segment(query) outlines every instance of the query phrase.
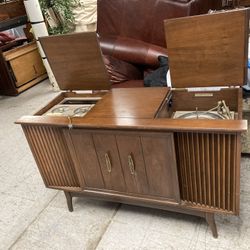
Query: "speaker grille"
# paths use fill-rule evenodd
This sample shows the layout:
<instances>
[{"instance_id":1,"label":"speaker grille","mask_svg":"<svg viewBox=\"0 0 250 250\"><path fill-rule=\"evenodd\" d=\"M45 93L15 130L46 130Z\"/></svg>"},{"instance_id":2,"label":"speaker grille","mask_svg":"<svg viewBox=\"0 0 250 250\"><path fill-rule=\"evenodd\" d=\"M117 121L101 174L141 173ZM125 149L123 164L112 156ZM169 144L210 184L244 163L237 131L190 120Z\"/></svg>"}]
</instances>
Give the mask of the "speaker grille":
<instances>
[{"instance_id":1,"label":"speaker grille","mask_svg":"<svg viewBox=\"0 0 250 250\"><path fill-rule=\"evenodd\" d=\"M80 186L70 155L69 151L67 147L66 142L64 138L62 128L57 128L42 126L23 126L24 131L27 139L44 181L45 185L49 187L80 187Z\"/></svg>"},{"instance_id":2,"label":"speaker grille","mask_svg":"<svg viewBox=\"0 0 250 250\"><path fill-rule=\"evenodd\" d=\"M182 133L175 133L175 140L178 171L180 182L181 199L194 205L205 206L209 208L214 208L226 211L235 212L236 210L236 178L237 142L237 134L224 134L202 133L196 133L184 132Z\"/></svg>"}]
</instances>

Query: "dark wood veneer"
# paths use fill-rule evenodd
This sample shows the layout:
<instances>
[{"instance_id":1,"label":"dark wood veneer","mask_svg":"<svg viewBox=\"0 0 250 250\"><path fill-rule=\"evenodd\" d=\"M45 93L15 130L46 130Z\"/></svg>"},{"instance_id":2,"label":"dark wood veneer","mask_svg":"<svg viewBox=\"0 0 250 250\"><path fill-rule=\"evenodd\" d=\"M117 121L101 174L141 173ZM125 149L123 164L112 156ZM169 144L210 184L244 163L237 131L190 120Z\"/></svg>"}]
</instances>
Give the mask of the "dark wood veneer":
<instances>
[{"instance_id":1,"label":"dark wood veneer","mask_svg":"<svg viewBox=\"0 0 250 250\"><path fill-rule=\"evenodd\" d=\"M192 87L217 86L236 86L243 85L246 81L247 62L248 30L248 12L244 9L236 11L235 10L226 12L222 15L218 13L207 15L194 16L190 17L185 17L181 19L169 19L165 21L166 39L168 46L168 51L173 87L179 88Z\"/></svg>"},{"instance_id":2,"label":"dark wood veneer","mask_svg":"<svg viewBox=\"0 0 250 250\"><path fill-rule=\"evenodd\" d=\"M101 51L99 47L96 34L93 32L87 32L83 33L73 34L62 36L41 37L39 40L43 48L46 52L47 58L50 64L59 86L61 90L100 90L109 89L110 85L105 66L102 60Z\"/></svg>"}]
</instances>

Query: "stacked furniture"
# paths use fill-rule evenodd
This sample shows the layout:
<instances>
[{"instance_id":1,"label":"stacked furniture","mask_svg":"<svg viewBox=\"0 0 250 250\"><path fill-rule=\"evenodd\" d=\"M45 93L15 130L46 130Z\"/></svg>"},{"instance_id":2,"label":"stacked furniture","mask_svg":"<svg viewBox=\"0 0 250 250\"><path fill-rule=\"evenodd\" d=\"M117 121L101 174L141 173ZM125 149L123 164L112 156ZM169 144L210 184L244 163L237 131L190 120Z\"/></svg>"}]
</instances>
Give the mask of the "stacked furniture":
<instances>
[{"instance_id":1,"label":"stacked furniture","mask_svg":"<svg viewBox=\"0 0 250 250\"><path fill-rule=\"evenodd\" d=\"M43 80L47 77L46 71L44 67L35 41L28 42L28 39L18 39L9 42L0 46L0 95L17 95L23 91ZM22 1L13 1L0 4L0 32L3 31L20 26L27 23L27 18L24 6Z\"/></svg>"}]
</instances>

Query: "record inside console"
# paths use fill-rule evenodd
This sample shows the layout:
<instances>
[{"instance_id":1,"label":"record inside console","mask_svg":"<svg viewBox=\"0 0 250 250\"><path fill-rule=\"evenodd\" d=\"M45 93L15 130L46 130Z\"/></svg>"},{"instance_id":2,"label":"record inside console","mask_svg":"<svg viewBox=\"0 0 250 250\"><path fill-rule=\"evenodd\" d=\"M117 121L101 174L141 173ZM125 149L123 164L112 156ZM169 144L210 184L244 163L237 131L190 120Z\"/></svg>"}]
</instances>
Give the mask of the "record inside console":
<instances>
[{"instance_id":1,"label":"record inside console","mask_svg":"<svg viewBox=\"0 0 250 250\"><path fill-rule=\"evenodd\" d=\"M172 118L175 119L210 119L208 120L215 119L219 120L224 119L229 119L227 118L215 111L175 111ZM230 112L232 118L233 116L234 118L234 112Z\"/></svg>"}]
</instances>

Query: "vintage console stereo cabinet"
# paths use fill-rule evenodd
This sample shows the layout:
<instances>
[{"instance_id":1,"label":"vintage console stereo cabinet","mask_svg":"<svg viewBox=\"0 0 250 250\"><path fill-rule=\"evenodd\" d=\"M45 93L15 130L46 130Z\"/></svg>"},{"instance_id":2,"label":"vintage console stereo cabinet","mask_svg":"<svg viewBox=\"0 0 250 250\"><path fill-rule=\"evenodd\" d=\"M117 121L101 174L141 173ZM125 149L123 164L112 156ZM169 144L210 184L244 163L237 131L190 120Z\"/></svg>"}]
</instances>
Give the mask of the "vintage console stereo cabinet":
<instances>
[{"instance_id":1,"label":"vintage console stereo cabinet","mask_svg":"<svg viewBox=\"0 0 250 250\"><path fill-rule=\"evenodd\" d=\"M34 115L20 118L16 123L21 124L46 187L63 190L66 196L69 210L72 211L72 196L86 196L118 202L163 209L204 217L211 228L214 237L218 237L214 217L216 213L235 215L239 214L240 183L241 133L247 129L247 121L242 120L242 90L240 86L246 81L248 22L248 11L243 9L219 13L169 20L164 23L165 27L172 82L172 88L129 88L109 90L109 82L95 33L83 33L42 38L40 40L62 92L53 100ZM81 93L80 90L93 90L88 93Z\"/></svg>"}]
</instances>

